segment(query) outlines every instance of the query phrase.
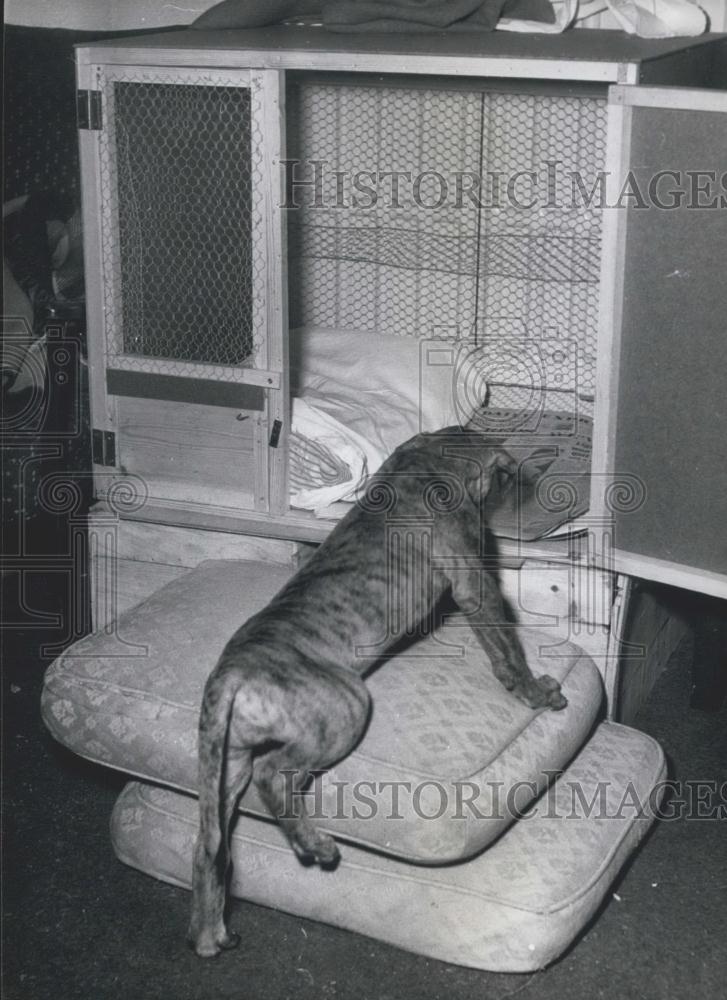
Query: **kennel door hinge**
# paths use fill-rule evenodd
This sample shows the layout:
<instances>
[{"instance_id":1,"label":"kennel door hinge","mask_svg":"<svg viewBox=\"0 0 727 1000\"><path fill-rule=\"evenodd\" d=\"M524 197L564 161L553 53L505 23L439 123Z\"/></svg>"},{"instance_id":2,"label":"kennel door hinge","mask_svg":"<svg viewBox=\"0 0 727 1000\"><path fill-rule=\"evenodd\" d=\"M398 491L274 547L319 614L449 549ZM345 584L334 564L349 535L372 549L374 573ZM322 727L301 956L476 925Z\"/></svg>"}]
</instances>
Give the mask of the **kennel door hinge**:
<instances>
[{"instance_id":1,"label":"kennel door hinge","mask_svg":"<svg viewBox=\"0 0 727 1000\"><path fill-rule=\"evenodd\" d=\"M93 463L97 465L116 467L116 436L114 432L110 431L105 431L94 428L92 432L92 453Z\"/></svg>"},{"instance_id":2,"label":"kennel door hinge","mask_svg":"<svg viewBox=\"0 0 727 1000\"><path fill-rule=\"evenodd\" d=\"M79 130L103 130L103 125L102 95L100 90L78 89L77 94L77 122Z\"/></svg>"}]
</instances>

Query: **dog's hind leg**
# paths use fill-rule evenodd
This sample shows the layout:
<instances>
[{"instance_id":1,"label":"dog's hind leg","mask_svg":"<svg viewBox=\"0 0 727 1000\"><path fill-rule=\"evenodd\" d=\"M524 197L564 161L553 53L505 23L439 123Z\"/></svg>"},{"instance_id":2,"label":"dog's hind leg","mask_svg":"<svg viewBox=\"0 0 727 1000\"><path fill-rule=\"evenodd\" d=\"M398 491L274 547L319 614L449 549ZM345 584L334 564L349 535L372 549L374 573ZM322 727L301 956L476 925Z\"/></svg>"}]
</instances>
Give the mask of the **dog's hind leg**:
<instances>
[{"instance_id":1,"label":"dog's hind leg","mask_svg":"<svg viewBox=\"0 0 727 1000\"><path fill-rule=\"evenodd\" d=\"M200 719L199 746L199 783L200 827L194 854L192 911L188 941L200 957L214 957L222 950L236 947L240 938L226 929L224 912L229 860L229 837L231 820L237 801L249 782L252 772L252 756L250 748L238 748L229 745L229 723L238 686L234 676L217 676L213 674L205 691Z\"/></svg>"},{"instance_id":2,"label":"dog's hind leg","mask_svg":"<svg viewBox=\"0 0 727 1000\"><path fill-rule=\"evenodd\" d=\"M560 689L560 684L548 675L534 676L526 660L514 623L508 622L498 581L494 574L483 569L468 569L451 574L452 595L458 607L471 617L470 625L478 641L490 660L494 674L503 685L531 708L548 707L555 710L562 709L568 704Z\"/></svg>"},{"instance_id":3,"label":"dog's hind leg","mask_svg":"<svg viewBox=\"0 0 727 1000\"><path fill-rule=\"evenodd\" d=\"M334 840L331 836L319 830L304 811L305 788L312 773L324 767L310 743L302 741L297 743L290 743L268 754L257 763L255 770L255 783L266 806L280 824L296 854L304 862L316 862L324 867L333 867L338 861L339 853Z\"/></svg>"},{"instance_id":4,"label":"dog's hind leg","mask_svg":"<svg viewBox=\"0 0 727 1000\"><path fill-rule=\"evenodd\" d=\"M253 779L271 814L279 821L295 852L303 862L316 862L324 867L334 867L339 858L339 853L333 837L319 829L306 813L303 803L305 796L304 790L312 773L324 769L344 757L358 742L368 718L370 697L363 681L358 676L348 675L345 679L330 678L315 691L314 712L301 708L297 735L281 746L270 751L256 762Z\"/></svg>"}]
</instances>

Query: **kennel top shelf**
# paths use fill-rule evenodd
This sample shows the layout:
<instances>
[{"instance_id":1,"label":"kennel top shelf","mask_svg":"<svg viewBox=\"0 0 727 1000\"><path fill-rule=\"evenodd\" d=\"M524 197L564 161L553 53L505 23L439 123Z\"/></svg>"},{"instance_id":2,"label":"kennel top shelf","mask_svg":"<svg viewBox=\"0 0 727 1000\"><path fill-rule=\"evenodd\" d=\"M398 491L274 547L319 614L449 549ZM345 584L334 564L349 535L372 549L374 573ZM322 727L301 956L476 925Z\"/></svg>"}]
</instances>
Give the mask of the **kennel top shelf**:
<instances>
[{"instance_id":1,"label":"kennel top shelf","mask_svg":"<svg viewBox=\"0 0 727 1000\"><path fill-rule=\"evenodd\" d=\"M646 40L617 31L593 30L572 30L559 35L529 34L503 32L461 33L374 33L338 34L316 26L276 26L256 29L215 31L180 30L109 40L78 48L79 65L104 64L183 66L220 69L251 68L438 75L465 77L533 78L608 83L646 83L695 84L695 73L709 86L727 61L727 35L708 34L699 37Z\"/></svg>"}]
</instances>

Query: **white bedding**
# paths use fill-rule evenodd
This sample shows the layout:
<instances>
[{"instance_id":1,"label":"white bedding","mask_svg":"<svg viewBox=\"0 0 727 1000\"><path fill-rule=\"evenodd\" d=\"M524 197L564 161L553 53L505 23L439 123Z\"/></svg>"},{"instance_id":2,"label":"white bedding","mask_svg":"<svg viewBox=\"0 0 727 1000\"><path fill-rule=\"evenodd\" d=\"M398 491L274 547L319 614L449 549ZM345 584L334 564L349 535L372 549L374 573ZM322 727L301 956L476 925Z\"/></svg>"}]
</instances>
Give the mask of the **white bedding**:
<instances>
[{"instance_id":1,"label":"white bedding","mask_svg":"<svg viewBox=\"0 0 727 1000\"><path fill-rule=\"evenodd\" d=\"M420 431L432 431L456 422L451 367L427 367L422 384L419 341L348 330L303 328L290 331L292 408L291 461L291 505L321 514L336 501L353 499L366 480L398 445ZM331 454L322 467L315 457L324 448ZM342 468L348 467L349 475L343 478Z\"/></svg>"}]
</instances>

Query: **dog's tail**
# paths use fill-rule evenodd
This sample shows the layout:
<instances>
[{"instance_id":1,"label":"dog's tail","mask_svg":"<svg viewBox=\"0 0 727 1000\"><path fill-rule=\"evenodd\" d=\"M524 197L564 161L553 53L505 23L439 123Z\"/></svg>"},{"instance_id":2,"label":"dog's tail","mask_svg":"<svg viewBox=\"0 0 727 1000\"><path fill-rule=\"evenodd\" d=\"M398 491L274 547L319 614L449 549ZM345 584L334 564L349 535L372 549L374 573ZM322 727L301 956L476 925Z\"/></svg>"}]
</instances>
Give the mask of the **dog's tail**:
<instances>
[{"instance_id":1,"label":"dog's tail","mask_svg":"<svg viewBox=\"0 0 727 1000\"><path fill-rule=\"evenodd\" d=\"M208 680L205 690L200 715L198 743L198 784L200 811L200 832L198 848L206 854L208 859L214 858L216 864L226 868L227 846L227 823L226 754L230 724L235 698L239 689L239 680L232 673L215 673Z\"/></svg>"},{"instance_id":2,"label":"dog's tail","mask_svg":"<svg viewBox=\"0 0 727 1000\"><path fill-rule=\"evenodd\" d=\"M239 682L233 674L217 668L212 674L206 685L201 707L198 751L200 827L194 854L192 910L188 940L199 956L214 956L222 948L233 947L237 939L226 931L224 919L226 877L229 864L229 830L231 815L236 799L229 786L235 782L235 774L230 774L227 759L230 723Z\"/></svg>"}]
</instances>

